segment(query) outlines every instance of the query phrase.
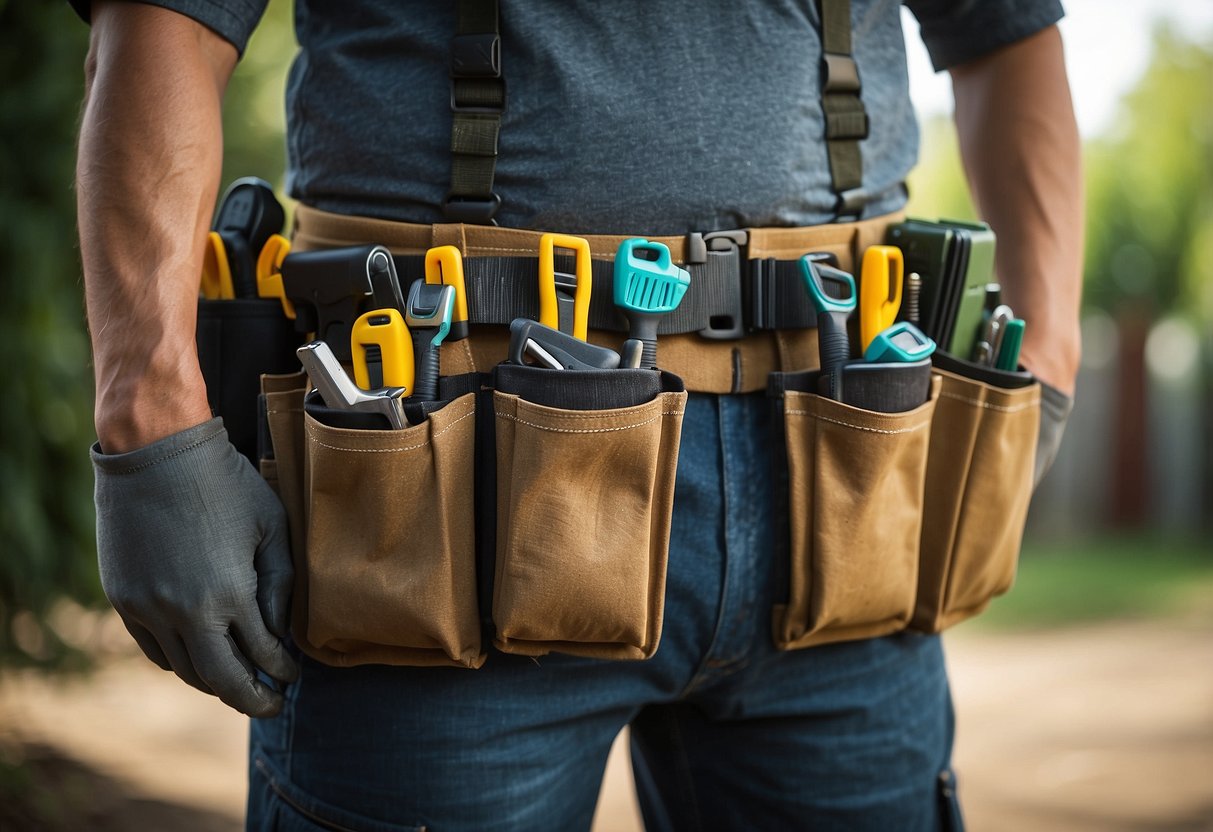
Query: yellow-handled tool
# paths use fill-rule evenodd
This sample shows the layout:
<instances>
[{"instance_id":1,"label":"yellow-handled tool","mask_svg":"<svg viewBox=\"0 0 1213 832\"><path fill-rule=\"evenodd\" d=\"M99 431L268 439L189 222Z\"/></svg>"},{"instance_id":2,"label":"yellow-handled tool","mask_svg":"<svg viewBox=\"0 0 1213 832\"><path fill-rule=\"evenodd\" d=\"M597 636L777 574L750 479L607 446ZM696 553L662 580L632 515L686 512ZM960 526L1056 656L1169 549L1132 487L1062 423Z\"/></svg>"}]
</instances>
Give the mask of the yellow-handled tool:
<instances>
[{"instance_id":1,"label":"yellow-handled tool","mask_svg":"<svg viewBox=\"0 0 1213 832\"><path fill-rule=\"evenodd\" d=\"M229 300L235 298L231 269L226 247L218 232L212 231L208 233L205 247L200 289L203 297L210 300Z\"/></svg>"},{"instance_id":2,"label":"yellow-handled tool","mask_svg":"<svg viewBox=\"0 0 1213 832\"><path fill-rule=\"evenodd\" d=\"M592 287L592 275L589 243L586 239L574 236L548 233L541 236L539 250L539 279L540 323L571 335L583 341L587 340L589 311ZM575 270L573 274L555 272L555 248L571 250L575 255Z\"/></svg>"},{"instance_id":3,"label":"yellow-handled tool","mask_svg":"<svg viewBox=\"0 0 1213 832\"><path fill-rule=\"evenodd\" d=\"M275 298L279 299L286 317L293 321L296 317L294 305L286 296L281 273L282 264L291 249L290 243L283 235L274 234L268 238L259 255L256 265L256 280L258 296L262 298Z\"/></svg>"},{"instance_id":4,"label":"yellow-handled tool","mask_svg":"<svg viewBox=\"0 0 1213 832\"><path fill-rule=\"evenodd\" d=\"M426 253L424 270L426 284L452 285L455 289L455 303L450 330L444 341L455 341L468 337L468 307L462 256L459 249L454 246L449 245L430 248Z\"/></svg>"},{"instance_id":5,"label":"yellow-handled tool","mask_svg":"<svg viewBox=\"0 0 1213 832\"><path fill-rule=\"evenodd\" d=\"M405 321L399 310L391 308L368 311L356 320L351 331L351 346L355 383L365 391L386 387L405 388L405 397L414 393L415 368L413 344Z\"/></svg>"},{"instance_id":6,"label":"yellow-handled tool","mask_svg":"<svg viewBox=\"0 0 1213 832\"><path fill-rule=\"evenodd\" d=\"M859 304L860 344L861 352L865 352L877 335L895 322L901 304L904 264L901 249L895 246L877 245L866 248L862 262Z\"/></svg>"}]
</instances>

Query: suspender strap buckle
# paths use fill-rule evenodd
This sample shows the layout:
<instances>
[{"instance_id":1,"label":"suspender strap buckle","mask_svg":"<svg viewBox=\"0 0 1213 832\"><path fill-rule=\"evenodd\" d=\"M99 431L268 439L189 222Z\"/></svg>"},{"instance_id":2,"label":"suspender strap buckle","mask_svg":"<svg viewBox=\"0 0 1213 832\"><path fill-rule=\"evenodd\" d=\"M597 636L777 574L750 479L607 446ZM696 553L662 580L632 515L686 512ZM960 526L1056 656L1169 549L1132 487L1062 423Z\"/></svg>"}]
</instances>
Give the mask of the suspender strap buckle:
<instances>
[{"instance_id":1,"label":"suspender strap buckle","mask_svg":"<svg viewBox=\"0 0 1213 832\"><path fill-rule=\"evenodd\" d=\"M823 94L848 93L859 95L862 89L857 67L853 58L849 55L825 52L823 56L825 75Z\"/></svg>"},{"instance_id":2,"label":"suspender strap buckle","mask_svg":"<svg viewBox=\"0 0 1213 832\"><path fill-rule=\"evenodd\" d=\"M458 34L453 39L451 47L451 62L450 71L451 77L456 79L475 78L501 78L501 57L500 38L497 33L476 33L474 34Z\"/></svg>"},{"instance_id":3,"label":"suspender strap buckle","mask_svg":"<svg viewBox=\"0 0 1213 832\"><path fill-rule=\"evenodd\" d=\"M479 199L448 193L443 203L443 211L447 222L480 225L494 224L493 217L501 205L501 197L493 192L488 199Z\"/></svg>"}]
</instances>

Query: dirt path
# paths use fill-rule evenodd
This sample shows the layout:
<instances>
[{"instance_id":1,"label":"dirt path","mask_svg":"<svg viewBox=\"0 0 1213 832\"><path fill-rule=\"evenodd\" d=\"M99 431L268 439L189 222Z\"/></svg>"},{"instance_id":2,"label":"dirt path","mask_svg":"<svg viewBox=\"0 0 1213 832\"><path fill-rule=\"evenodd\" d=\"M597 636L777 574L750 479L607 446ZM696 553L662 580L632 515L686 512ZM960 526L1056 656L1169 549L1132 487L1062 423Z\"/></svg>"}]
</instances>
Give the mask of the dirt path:
<instances>
[{"instance_id":1,"label":"dirt path","mask_svg":"<svg viewBox=\"0 0 1213 832\"><path fill-rule=\"evenodd\" d=\"M995 636L961 630L947 639L958 717L956 761L969 828L981 832L1030 829L1072 832L1138 830L1213 830L1213 620L1125 623L1029 635ZM82 786L90 772L99 794L92 828L111 830L164 828L152 818L172 818L171 828L184 832L240 830L244 798L245 721L214 700L196 693L137 656L110 661L90 678L52 684L36 674L11 674L0 680L0 750L8 757L24 753L36 761L61 755ZM640 828L623 743L617 741L604 785L594 832L626 832Z\"/></svg>"}]
</instances>

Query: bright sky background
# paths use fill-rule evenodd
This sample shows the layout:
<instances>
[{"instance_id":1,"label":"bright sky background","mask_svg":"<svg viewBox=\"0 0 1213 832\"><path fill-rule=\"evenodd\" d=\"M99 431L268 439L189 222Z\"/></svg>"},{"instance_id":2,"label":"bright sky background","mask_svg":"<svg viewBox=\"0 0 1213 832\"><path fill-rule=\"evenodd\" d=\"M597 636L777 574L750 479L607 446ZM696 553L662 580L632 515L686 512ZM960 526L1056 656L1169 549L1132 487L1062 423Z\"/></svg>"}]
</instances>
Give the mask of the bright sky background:
<instances>
[{"instance_id":1,"label":"bright sky background","mask_svg":"<svg viewBox=\"0 0 1213 832\"><path fill-rule=\"evenodd\" d=\"M1114 116L1118 99L1144 71L1149 57L1150 35L1154 22L1161 18L1171 18L1195 38L1213 38L1213 0L1062 0L1067 16L1060 22L1067 53L1067 63L1080 131L1087 138L1105 131ZM921 116L951 112L951 88L947 73L934 74L913 17L904 10L912 98Z\"/></svg>"}]
</instances>

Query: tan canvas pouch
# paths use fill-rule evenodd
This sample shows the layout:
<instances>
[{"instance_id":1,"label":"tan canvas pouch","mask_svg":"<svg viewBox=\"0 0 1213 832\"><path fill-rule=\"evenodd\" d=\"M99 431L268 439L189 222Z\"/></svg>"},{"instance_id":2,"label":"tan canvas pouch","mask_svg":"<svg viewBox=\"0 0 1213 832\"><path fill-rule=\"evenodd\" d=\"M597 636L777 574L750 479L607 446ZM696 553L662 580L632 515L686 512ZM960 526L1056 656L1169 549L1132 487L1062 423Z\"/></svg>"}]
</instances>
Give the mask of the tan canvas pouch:
<instances>
[{"instance_id":1,"label":"tan canvas pouch","mask_svg":"<svg viewBox=\"0 0 1213 832\"><path fill-rule=\"evenodd\" d=\"M992 598L1007 591L1013 582L1033 484L1034 457L1040 419L1040 386L1035 384L1008 389L954 372L936 369L942 386L930 434L918 593L911 628L935 633L983 611ZM986 369L982 374L995 378L998 372Z\"/></svg>"},{"instance_id":2,"label":"tan canvas pouch","mask_svg":"<svg viewBox=\"0 0 1213 832\"><path fill-rule=\"evenodd\" d=\"M261 459L259 463L261 474L275 490L286 509L293 552L302 552L304 547L306 522L303 489L303 401L307 383L306 375L302 372L284 375L262 375L261 389L266 401L266 414L274 455L273 459Z\"/></svg>"},{"instance_id":3,"label":"tan canvas pouch","mask_svg":"<svg viewBox=\"0 0 1213 832\"><path fill-rule=\"evenodd\" d=\"M811 393L787 390L782 405L786 444L789 510L789 590L787 603L774 607L774 638L778 648L792 649L839 641L881 636L905 628L914 606L928 440L940 382L932 380L927 402L907 412L886 413L864 410Z\"/></svg>"},{"instance_id":4,"label":"tan canvas pouch","mask_svg":"<svg viewBox=\"0 0 1213 832\"><path fill-rule=\"evenodd\" d=\"M304 413L304 485L307 514L306 544L301 578L306 584L306 594L295 601L295 636L302 650L322 662L342 666L368 663L478 667L483 661L476 590L473 515L475 396L469 392L430 414L426 421L402 430L378 430L331 427Z\"/></svg>"},{"instance_id":5,"label":"tan canvas pouch","mask_svg":"<svg viewBox=\"0 0 1213 832\"><path fill-rule=\"evenodd\" d=\"M553 651L598 658L643 659L655 653L661 633L675 471L686 394L677 380L676 389L667 389L641 404L607 409L575 410L527 400L521 395L496 389L492 395L495 414L497 535L493 598L496 647L506 652L540 656ZM514 372L552 372L515 367ZM608 371L605 375L648 371Z\"/></svg>"}]
</instances>

